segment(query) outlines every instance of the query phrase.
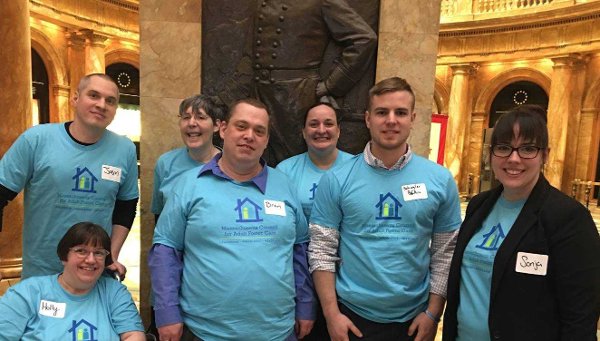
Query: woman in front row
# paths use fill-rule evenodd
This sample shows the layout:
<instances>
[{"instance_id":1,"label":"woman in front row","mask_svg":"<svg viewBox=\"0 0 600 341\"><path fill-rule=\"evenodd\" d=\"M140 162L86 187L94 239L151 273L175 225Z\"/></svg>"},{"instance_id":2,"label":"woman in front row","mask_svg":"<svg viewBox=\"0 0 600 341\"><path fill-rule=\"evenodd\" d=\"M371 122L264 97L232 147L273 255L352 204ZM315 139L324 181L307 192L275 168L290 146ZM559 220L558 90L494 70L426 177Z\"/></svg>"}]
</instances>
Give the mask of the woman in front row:
<instances>
[{"instance_id":1,"label":"woman in front row","mask_svg":"<svg viewBox=\"0 0 600 341\"><path fill-rule=\"evenodd\" d=\"M141 341L146 340L140 317L131 296L126 287L115 279L102 274L106 266L112 263L110 255L110 238L101 226L87 222L82 222L72 226L58 244L57 253L64 266L63 272L59 274L29 278L11 287L0 299L0 341L33 340L98 340L107 341L118 340Z\"/></svg>"},{"instance_id":2,"label":"woman in front row","mask_svg":"<svg viewBox=\"0 0 600 341\"><path fill-rule=\"evenodd\" d=\"M509 340L513 341L596 340L596 325L600 312L600 237L589 211L577 202L550 185L541 172L549 153L545 112L541 107L528 105L519 107L503 115L495 125L492 136L490 157L493 171L501 186L476 196L469 203L464 221L461 227L451 265L448 287L447 307L444 315L443 341Z\"/></svg>"}]
</instances>

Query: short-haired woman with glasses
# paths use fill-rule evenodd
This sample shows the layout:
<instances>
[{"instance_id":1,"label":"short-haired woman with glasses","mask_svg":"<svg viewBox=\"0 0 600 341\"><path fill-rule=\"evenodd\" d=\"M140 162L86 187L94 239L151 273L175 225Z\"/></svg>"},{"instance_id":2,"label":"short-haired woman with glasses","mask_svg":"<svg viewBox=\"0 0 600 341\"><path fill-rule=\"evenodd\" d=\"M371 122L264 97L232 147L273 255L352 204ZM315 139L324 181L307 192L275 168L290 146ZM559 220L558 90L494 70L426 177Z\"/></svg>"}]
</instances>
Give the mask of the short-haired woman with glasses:
<instances>
[{"instance_id":1,"label":"short-haired woman with glasses","mask_svg":"<svg viewBox=\"0 0 600 341\"><path fill-rule=\"evenodd\" d=\"M30 277L11 287L0 299L0 340L122 340L139 341L146 340L138 311L127 288L114 278L102 275L105 268L113 262L110 256L110 238L101 226L88 222L81 222L72 226L58 243L57 253L64 266L62 273L48 276Z\"/></svg>"},{"instance_id":2,"label":"short-haired woman with glasses","mask_svg":"<svg viewBox=\"0 0 600 341\"><path fill-rule=\"evenodd\" d=\"M504 114L495 125L492 137L490 158L493 171L501 186L479 194L470 201L458 238L452 262L448 284L447 308L444 316L443 341L509 340L514 341L545 340L596 340L596 326L600 312L600 237L589 211L579 203L550 185L541 172L549 153L547 128L543 109L538 106L524 105Z\"/></svg>"},{"instance_id":3,"label":"short-haired woman with glasses","mask_svg":"<svg viewBox=\"0 0 600 341\"><path fill-rule=\"evenodd\" d=\"M224 113L224 108L211 97L202 94L192 96L185 99L180 103L178 125L181 137L185 146L174 149L161 155L157 161L154 171L154 185L151 208L157 221L177 178L186 171L204 164L209 161L220 151L213 143L213 136L219 129L219 125Z\"/></svg>"}]
</instances>

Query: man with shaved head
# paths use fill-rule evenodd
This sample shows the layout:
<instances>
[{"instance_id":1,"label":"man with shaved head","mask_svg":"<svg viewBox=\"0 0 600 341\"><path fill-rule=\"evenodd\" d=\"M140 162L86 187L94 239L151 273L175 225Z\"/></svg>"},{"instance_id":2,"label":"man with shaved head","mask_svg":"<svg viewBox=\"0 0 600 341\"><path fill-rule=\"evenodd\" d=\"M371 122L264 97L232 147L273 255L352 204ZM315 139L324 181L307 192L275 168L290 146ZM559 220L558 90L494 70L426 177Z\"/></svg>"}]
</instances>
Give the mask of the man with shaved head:
<instances>
[{"instance_id":1,"label":"man with shaved head","mask_svg":"<svg viewBox=\"0 0 600 341\"><path fill-rule=\"evenodd\" d=\"M69 227L80 221L91 221L104 227L111 237L111 255L114 263L108 267L123 278L127 269L118 260L119 253L132 225L139 195L137 183L138 173L135 146L129 139L111 132L106 129L115 117L119 99L119 89L108 75L96 73L85 76L80 81L72 101L75 112L73 121L35 126L24 132L14 143L0 161L0 212L20 191L24 190L23 259L22 278L40 275L54 274L62 271L63 267L55 255L56 245Z\"/></svg>"}]
</instances>

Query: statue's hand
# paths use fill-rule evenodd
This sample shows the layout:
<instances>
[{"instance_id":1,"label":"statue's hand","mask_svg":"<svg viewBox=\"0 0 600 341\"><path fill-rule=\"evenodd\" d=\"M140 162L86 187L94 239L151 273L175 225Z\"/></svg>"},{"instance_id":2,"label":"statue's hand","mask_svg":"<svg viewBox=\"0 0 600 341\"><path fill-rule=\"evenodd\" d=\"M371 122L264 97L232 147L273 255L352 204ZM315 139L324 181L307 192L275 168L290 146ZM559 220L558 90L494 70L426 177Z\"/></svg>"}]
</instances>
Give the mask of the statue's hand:
<instances>
[{"instance_id":1,"label":"statue's hand","mask_svg":"<svg viewBox=\"0 0 600 341\"><path fill-rule=\"evenodd\" d=\"M319 81L316 87L316 94L317 98L319 98L328 94L329 91L328 90L323 81Z\"/></svg>"}]
</instances>

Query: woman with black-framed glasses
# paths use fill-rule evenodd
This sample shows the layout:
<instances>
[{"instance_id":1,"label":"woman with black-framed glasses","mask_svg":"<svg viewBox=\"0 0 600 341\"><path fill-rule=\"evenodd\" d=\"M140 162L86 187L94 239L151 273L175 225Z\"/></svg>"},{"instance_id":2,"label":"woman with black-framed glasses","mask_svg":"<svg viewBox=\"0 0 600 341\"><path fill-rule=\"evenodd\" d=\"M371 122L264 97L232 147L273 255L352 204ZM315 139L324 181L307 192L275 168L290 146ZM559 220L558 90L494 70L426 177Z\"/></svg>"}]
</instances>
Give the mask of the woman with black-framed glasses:
<instances>
[{"instance_id":1,"label":"woman with black-framed glasses","mask_svg":"<svg viewBox=\"0 0 600 341\"><path fill-rule=\"evenodd\" d=\"M117 280L111 277L102 275L106 266L114 262L110 256L110 238L101 226L88 222L81 222L72 226L58 243L57 253L64 266L62 273L46 276L30 277L11 287L0 299L0 341L35 340L118 340L139 341L146 340L138 311L127 288Z\"/></svg>"},{"instance_id":2,"label":"woman with black-framed glasses","mask_svg":"<svg viewBox=\"0 0 600 341\"><path fill-rule=\"evenodd\" d=\"M543 175L542 170L549 154L547 129L543 108L527 105L512 110L501 117L494 127L490 154L492 169L501 186L478 195L472 199L468 206L465 219L461 227L451 265L443 330L443 341L518 340L596 340L596 326L600 313L600 237L589 211L577 202L550 185Z\"/></svg>"}]
</instances>

